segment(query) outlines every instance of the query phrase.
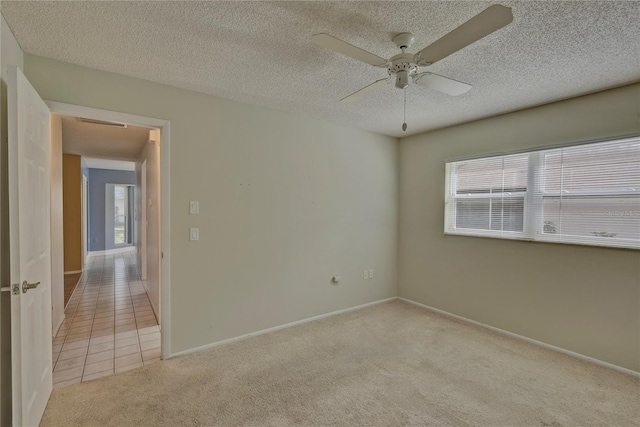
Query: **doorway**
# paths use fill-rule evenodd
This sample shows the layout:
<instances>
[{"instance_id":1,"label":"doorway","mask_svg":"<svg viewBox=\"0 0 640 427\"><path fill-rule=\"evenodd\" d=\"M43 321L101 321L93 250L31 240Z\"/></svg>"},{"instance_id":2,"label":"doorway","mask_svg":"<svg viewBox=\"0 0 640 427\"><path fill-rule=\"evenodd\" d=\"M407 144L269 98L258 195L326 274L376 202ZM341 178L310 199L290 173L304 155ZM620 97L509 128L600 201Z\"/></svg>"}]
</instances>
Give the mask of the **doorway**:
<instances>
[{"instance_id":1,"label":"doorway","mask_svg":"<svg viewBox=\"0 0 640 427\"><path fill-rule=\"evenodd\" d=\"M70 145L74 155L82 156L82 194L88 202L83 222L83 273L65 311L65 319L53 340L53 388L90 380L156 362L163 356L162 347L166 334L160 326L168 314L160 311L160 300L164 290L161 243L163 239L161 195L164 169L161 160L163 141L161 137L163 128L120 122L118 129L142 131L145 136L133 150L135 157L105 158L110 152L105 152L105 157L85 157L82 150L88 149L93 156L101 154L88 148ZM151 222L140 214L144 200L139 194L142 182L157 182L153 204L156 215ZM137 254L148 242L143 246L139 234L143 228L156 251L158 259L147 259L144 266L140 264ZM95 111L90 109L79 115L61 115L63 135L63 147L67 148L65 136L65 122L78 132L78 123ZM107 133L107 138L113 137L112 121L92 119L83 123L84 127L91 126L96 134ZM128 171L118 171L115 165L129 162L131 166ZM143 219L146 224L153 223L156 228L142 227ZM134 181L122 178L128 172ZM141 275L142 270L150 273L148 278ZM150 162L154 164L153 168L145 167ZM84 142L93 140L85 135ZM96 137L98 144L103 140Z\"/></svg>"}]
</instances>

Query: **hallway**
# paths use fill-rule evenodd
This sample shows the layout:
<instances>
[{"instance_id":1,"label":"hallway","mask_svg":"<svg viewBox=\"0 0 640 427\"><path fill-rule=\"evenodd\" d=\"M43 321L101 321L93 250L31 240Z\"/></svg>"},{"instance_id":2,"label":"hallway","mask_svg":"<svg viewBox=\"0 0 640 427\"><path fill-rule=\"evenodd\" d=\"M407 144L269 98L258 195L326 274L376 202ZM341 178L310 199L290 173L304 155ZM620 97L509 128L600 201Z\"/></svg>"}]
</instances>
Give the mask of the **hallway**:
<instances>
[{"instance_id":1,"label":"hallway","mask_svg":"<svg viewBox=\"0 0 640 427\"><path fill-rule=\"evenodd\" d=\"M160 360L160 329L135 263L135 254L132 247L131 251L117 254L91 257L65 311L66 317L53 342L53 378L54 388L93 379L139 367Z\"/></svg>"}]
</instances>

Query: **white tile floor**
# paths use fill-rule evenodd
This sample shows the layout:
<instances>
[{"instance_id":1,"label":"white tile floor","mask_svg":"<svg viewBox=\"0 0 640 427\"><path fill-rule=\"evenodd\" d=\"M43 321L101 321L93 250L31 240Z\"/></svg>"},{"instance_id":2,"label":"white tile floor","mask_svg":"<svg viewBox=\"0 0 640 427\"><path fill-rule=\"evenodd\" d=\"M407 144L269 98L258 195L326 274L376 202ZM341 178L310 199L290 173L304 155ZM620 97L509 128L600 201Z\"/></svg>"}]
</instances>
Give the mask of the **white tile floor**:
<instances>
[{"instance_id":1,"label":"white tile floor","mask_svg":"<svg viewBox=\"0 0 640 427\"><path fill-rule=\"evenodd\" d=\"M139 367L160 360L160 330L145 288L145 283L140 280L136 266L134 251L113 255L95 256L91 258L65 310L66 317L53 342L53 378L54 388L93 379Z\"/></svg>"}]
</instances>

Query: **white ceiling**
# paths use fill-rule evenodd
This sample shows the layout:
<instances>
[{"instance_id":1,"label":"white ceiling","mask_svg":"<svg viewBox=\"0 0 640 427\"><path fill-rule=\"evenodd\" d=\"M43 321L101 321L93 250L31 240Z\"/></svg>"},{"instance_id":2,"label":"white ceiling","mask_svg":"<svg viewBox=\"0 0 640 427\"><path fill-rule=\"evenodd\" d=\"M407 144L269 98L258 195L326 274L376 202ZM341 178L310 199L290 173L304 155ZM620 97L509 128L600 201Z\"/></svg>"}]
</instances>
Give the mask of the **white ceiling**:
<instances>
[{"instance_id":1,"label":"white ceiling","mask_svg":"<svg viewBox=\"0 0 640 427\"><path fill-rule=\"evenodd\" d=\"M499 2L513 8L514 20L510 25L429 67L430 71L472 84L474 89L456 98L416 86L408 88L408 132L402 133L402 91L390 86L347 106L337 100L385 76L386 72L311 44L310 37L317 33L328 33L386 58L399 52L390 40L397 32L410 31L417 37L412 52L425 47L492 4L488 2L458 1L390 2L150 2L134 1L112 2L2 2L2 12L25 52L94 68L110 71L241 101L324 118L339 123L394 136L402 136L542 104L640 80L640 1L549 1Z\"/></svg>"},{"instance_id":2,"label":"white ceiling","mask_svg":"<svg viewBox=\"0 0 640 427\"><path fill-rule=\"evenodd\" d=\"M131 161L138 158L144 144L148 141L149 129L147 128L129 125L125 128L116 127L80 122L74 117L62 116L62 125L63 152L87 157Z\"/></svg>"}]
</instances>

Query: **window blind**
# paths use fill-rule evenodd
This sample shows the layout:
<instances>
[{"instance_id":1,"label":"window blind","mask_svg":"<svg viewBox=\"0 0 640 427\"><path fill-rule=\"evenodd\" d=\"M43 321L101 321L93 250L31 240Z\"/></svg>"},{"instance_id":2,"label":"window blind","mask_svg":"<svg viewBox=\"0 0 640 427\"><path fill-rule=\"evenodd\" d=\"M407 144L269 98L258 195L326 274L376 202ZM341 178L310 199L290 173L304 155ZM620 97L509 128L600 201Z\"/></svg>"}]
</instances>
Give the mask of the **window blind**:
<instances>
[{"instance_id":1,"label":"window blind","mask_svg":"<svg viewBox=\"0 0 640 427\"><path fill-rule=\"evenodd\" d=\"M640 248L640 137L635 137L600 143L589 144L457 162L450 162L446 164L447 182L445 206L445 233L463 234L619 247Z\"/></svg>"},{"instance_id":2,"label":"window blind","mask_svg":"<svg viewBox=\"0 0 640 427\"><path fill-rule=\"evenodd\" d=\"M479 233L486 231L501 233L523 233L524 221L524 203L527 187L528 154L520 154L461 162L453 164L453 172L450 176L453 193L449 202L454 204L451 207L454 217L452 222L456 229Z\"/></svg>"}]
</instances>

